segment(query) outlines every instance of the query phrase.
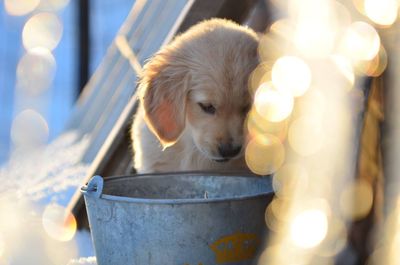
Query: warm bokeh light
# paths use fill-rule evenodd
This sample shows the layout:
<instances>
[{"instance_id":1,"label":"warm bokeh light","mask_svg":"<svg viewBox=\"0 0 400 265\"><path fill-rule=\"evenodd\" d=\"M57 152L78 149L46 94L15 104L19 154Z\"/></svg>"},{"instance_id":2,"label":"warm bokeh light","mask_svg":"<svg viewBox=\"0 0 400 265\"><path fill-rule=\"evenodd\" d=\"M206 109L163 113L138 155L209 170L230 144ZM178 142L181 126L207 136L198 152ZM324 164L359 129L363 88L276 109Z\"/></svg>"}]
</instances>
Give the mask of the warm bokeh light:
<instances>
[{"instance_id":1,"label":"warm bokeh light","mask_svg":"<svg viewBox=\"0 0 400 265\"><path fill-rule=\"evenodd\" d=\"M306 192L308 187L309 177L306 169L300 164L296 164L292 163L293 164L286 164L277 171L273 177L273 188L276 196L283 198L292 197L301 192Z\"/></svg>"},{"instance_id":2,"label":"warm bokeh light","mask_svg":"<svg viewBox=\"0 0 400 265\"><path fill-rule=\"evenodd\" d=\"M294 37L294 42L298 50L305 56L313 58L319 58L328 56L332 51L335 45L336 32L337 30L334 18L333 1L327 0L304 0L300 1L291 1L292 6L291 8L293 13L292 15L296 21L296 31Z\"/></svg>"},{"instance_id":3,"label":"warm bokeh light","mask_svg":"<svg viewBox=\"0 0 400 265\"><path fill-rule=\"evenodd\" d=\"M395 0L364 0L364 7L365 13L368 17L370 19L375 23L384 26L389 26L393 24L396 20L398 15L399 3Z\"/></svg>"},{"instance_id":4,"label":"warm bokeh light","mask_svg":"<svg viewBox=\"0 0 400 265\"><path fill-rule=\"evenodd\" d=\"M361 219L367 215L370 211L372 207L373 199L373 192L372 188L370 184L364 180L361 179L356 181L350 185L347 185L340 196L340 205L341 211L344 217L350 220L357 220Z\"/></svg>"},{"instance_id":5,"label":"warm bokeh light","mask_svg":"<svg viewBox=\"0 0 400 265\"><path fill-rule=\"evenodd\" d=\"M22 90L30 95L36 96L48 89L52 83L54 79L56 68L56 62L54 57L50 51L44 48L39 47L28 51L20 60L17 67L17 88Z\"/></svg>"},{"instance_id":6,"label":"warm bokeh light","mask_svg":"<svg viewBox=\"0 0 400 265\"><path fill-rule=\"evenodd\" d=\"M54 239L60 241L67 241L71 240L74 236L76 232L77 226L76 220L72 213L68 212L65 208L59 205L55 204L49 204L44 210L42 218L42 222L44 229L49 236Z\"/></svg>"},{"instance_id":7,"label":"warm bokeh light","mask_svg":"<svg viewBox=\"0 0 400 265\"><path fill-rule=\"evenodd\" d=\"M297 57L293 56L285 56L278 59L273 66L272 71L272 81L275 87L279 90L287 92L296 97L303 95L307 91L310 86L311 82L311 71L308 65L301 59Z\"/></svg>"},{"instance_id":8,"label":"warm bokeh light","mask_svg":"<svg viewBox=\"0 0 400 265\"><path fill-rule=\"evenodd\" d=\"M318 89L310 89L305 95L297 99L296 103L296 107L297 113L305 115L314 117L317 119L322 119L324 114L325 114L327 106L327 100L325 95Z\"/></svg>"},{"instance_id":9,"label":"warm bokeh light","mask_svg":"<svg viewBox=\"0 0 400 265\"><path fill-rule=\"evenodd\" d=\"M4 243L3 256L0 255L0 265L4 261L9 261L13 264L67 264L70 259L78 254L76 242L72 240L65 242L71 238L71 233L67 235L64 231L55 229L51 230L56 238L51 237L46 234L47 230L42 228L42 221L37 211L39 205L24 197L19 194L15 194L16 189L13 192L0 194L0 249ZM45 214L50 221L43 221L48 227L55 226L51 223L57 218L56 214L51 214L52 210L47 210ZM28 180L26 186L33 185ZM76 224L75 220L70 223Z\"/></svg>"},{"instance_id":10,"label":"warm bokeh light","mask_svg":"<svg viewBox=\"0 0 400 265\"><path fill-rule=\"evenodd\" d=\"M373 77L377 77L381 75L385 70L387 67L388 63L388 59L387 54L385 48L381 45L378 55L373 59L363 64L358 65L357 70L358 71L362 74Z\"/></svg>"},{"instance_id":11,"label":"warm bokeh light","mask_svg":"<svg viewBox=\"0 0 400 265\"><path fill-rule=\"evenodd\" d=\"M283 142L286 138L288 126L288 121L286 120L277 123L268 121L263 117L253 108L249 113L247 117L246 123L248 131L250 138L260 134L270 134L275 136Z\"/></svg>"},{"instance_id":12,"label":"warm bokeh light","mask_svg":"<svg viewBox=\"0 0 400 265\"><path fill-rule=\"evenodd\" d=\"M333 257L339 253L345 248L347 240L347 232L345 224L342 220L333 216L330 216L329 221L329 225L326 237L318 249L318 255L326 257Z\"/></svg>"},{"instance_id":13,"label":"warm bokeh light","mask_svg":"<svg viewBox=\"0 0 400 265\"><path fill-rule=\"evenodd\" d=\"M371 212L373 204L373 192L371 183L361 180L355 181L352 176L357 160L354 156L357 150L358 131L361 125L359 117L365 107L364 83L357 80L364 76L379 77L388 66L388 56L393 47L382 47L389 41L393 40L395 29L384 29L377 31L375 24L381 28L391 26L397 19L400 1L396 0L355 0L351 1L321 0L273 0L272 2L282 13L284 18L274 22L267 33L261 37L259 52L263 65L256 70L251 83L251 91L256 91L254 101L255 113L249 112L247 127L251 138L269 132L285 143L285 161L275 173L273 177L274 198L265 211L265 221L271 232L268 245L261 258L261 264L312 264L334 264L349 244L347 226L350 222L359 220ZM293 99L293 105L284 100L288 95ZM367 16L372 22L368 24L362 15ZM275 114L280 119L271 119ZM272 52L267 51L270 45ZM316 205L317 201L324 205ZM276 94L283 91L283 95ZM287 127L283 130L283 123Z\"/></svg>"},{"instance_id":14,"label":"warm bokeh light","mask_svg":"<svg viewBox=\"0 0 400 265\"><path fill-rule=\"evenodd\" d=\"M380 38L376 30L369 24L364 22L359 21L352 24L347 31L341 44L341 49L344 55L351 59L352 61L369 60L373 59L377 55L379 51L380 45Z\"/></svg>"},{"instance_id":15,"label":"warm bokeh light","mask_svg":"<svg viewBox=\"0 0 400 265\"><path fill-rule=\"evenodd\" d=\"M331 58L334 63L339 71L351 85L351 87L353 86L355 81L355 77L354 70L352 64L350 60L344 56L340 55L332 55Z\"/></svg>"},{"instance_id":16,"label":"warm bokeh light","mask_svg":"<svg viewBox=\"0 0 400 265\"><path fill-rule=\"evenodd\" d=\"M31 109L27 109L18 114L13 121L11 128L11 139L15 146L20 147L29 147L41 145L47 142L49 134L49 130L48 125L45 119L36 111Z\"/></svg>"},{"instance_id":17,"label":"warm bokeh light","mask_svg":"<svg viewBox=\"0 0 400 265\"><path fill-rule=\"evenodd\" d=\"M282 41L279 39L283 36L276 35L280 33L278 33L272 32L272 27L271 29L271 33L262 35L260 38L259 42L258 51L259 57L266 65L266 63L272 65L272 63L276 61L278 58L282 56L283 52Z\"/></svg>"},{"instance_id":18,"label":"warm bokeh light","mask_svg":"<svg viewBox=\"0 0 400 265\"><path fill-rule=\"evenodd\" d=\"M245 159L247 164L251 171L257 174L262 175L266 175L271 174L275 172L280 168L284 161L285 155L285 150L283 145L280 140L276 137L272 135L257 135L256 137L252 138L246 147L245 154Z\"/></svg>"},{"instance_id":19,"label":"warm bokeh light","mask_svg":"<svg viewBox=\"0 0 400 265\"><path fill-rule=\"evenodd\" d=\"M400 238L398 238L394 244L391 250L391 254L390 259L388 264L391 265L396 265L400 264L400 255L398 250L400 246ZM376 262L372 264L379 264L379 260L376 260Z\"/></svg>"},{"instance_id":20,"label":"warm bokeh light","mask_svg":"<svg viewBox=\"0 0 400 265\"><path fill-rule=\"evenodd\" d=\"M249 78L249 82L248 86L251 93L254 94L261 84L268 82L271 80L271 72L272 66L265 62L260 64L254 69Z\"/></svg>"},{"instance_id":21,"label":"warm bokeh light","mask_svg":"<svg viewBox=\"0 0 400 265\"><path fill-rule=\"evenodd\" d=\"M20 207L12 200L15 199L15 195L7 192L3 192L0 197L0 236L3 236L0 239L5 240L8 235L16 233L20 230L23 224L22 211L25 210Z\"/></svg>"},{"instance_id":22,"label":"warm bokeh light","mask_svg":"<svg viewBox=\"0 0 400 265\"><path fill-rule=\"evenodd\" d=\"M385 255L389 254L389 257L384 257L388 260L387 264L391 265L395 265L400 264L400 255L399 251L400 247L400 198L396 198L398 199L395 199L396 203L395 209L390 213L389 214L388 220L386 220L387 224L386 232L391 239L389 239L390 244L388 251L385 253L382 254ZM378 264L380 263L376 262L372 264Z\"/></svg>"},{"instance_id":23,"label":"warm bokeh light","mask_svg":"<svg viewBox=\"0 0 400 265\"><path fill-rule=\"evenodd\" d=\"M0 257L3 256L3 255L5 251L5 242L3 237L1 233L0 234Z\"/></svg>"},{"instance_id":24,"label":"warm bokeh light","mask_svg":"<svg viewBox=\"0 0 400 265\"><path fill-rule=\"evenodd\" d=\"M322 242L326 236L328 231L328 222L327 218L326 213L321 210L317 209L309 209L301 212L296 215L291 222L290 229L290 235L293 243L299 247L308 249L316 246Z\"/></svg>"},{"instance_id":25,"label":"warm bokeh light","mask_svg":"<svg viewBox=\"0 0 400 265\"><path fill-rule=\"evenodd\" d=\"M3 256L5 252L5 243L0 234L0 264L2 264L3 265ZM4 265L5 265L8 263L4 263Z\"/></svg>"},{"instance_id":26,"label":"warm bokeh light","mask_svg":"<svg viewBox=\"0 0 400 265\"><path fill-rule=\"evenodd\" d=\"M293 24L295 23L289 19L285 18L275 21L270 27L270 32L284 39L286 39L290 36L294 35L294 30L295 28ZM274 45L278 46L282 41L281 42L275 41L276 44ZM282 48L284 47L280 47L281 52L282 50Z\"/></svg>"},{"instance_id":27,"label":"warm bokeh light","mask_svg":"<svg viewBox=\"0 0 400 265\"><path fill-rule=\"evenodd\" d=\"M287 118L291 113L293 109L294 101L293 97L288 93L278 90L274 89L271 82L267 82L269 83L264 83L257 89L254 100L254 105L258 113L267 120L273 122L279 122Z\"/></svg>"},{"instance_id":28,"label":"warm bokeh light","mask_svg":"<svg viewBox=\"0 0 400 265\"><path fill-rule=\"evenodd\" d=\"M265 222L267 226L271 231L275 232L279 231L279 230L281 223L281 219L283 219L280 213L284 213L280 206L280 201L278 198L274 198L268 205L265 211Z\"/></svg>"},{"instance_id":29,"label":"warm bokeh light","mask_svg":"<svg viewBox=\"0 0 400 265\"><path fill-rule=\"evenodd\" d=\"M20 16L25 15L31 12L36 9L40 2L40 0L4 0L4 7L8 14L16 16Z\"/></svg>"},{"instance_id":30,"label":"warm bokeh light","mask_svg":"<svg viewBox=\"0 0 400 265\"><path fill-rule=\"evenodd\" d=\"M288 135L288 140L290 145L294 151L303 156L308 156L314 154L319 151L324 143L325 139L325 133L322 127L322 125L318 118L303 116L293 121L289 128Z\"/></svg>"},{"instance_id":31,"label":"warm bokeh light","mask_svg":"<svg viewBox=\"0 0 400 265\"><path fill-rule=\"evenodd\" d=\"M52 50L56 47L61 39L63 31L63 25L58 16L52 13L40 13L31 17L26 23L23 29L22 38L25 49L29 50L38 47L43 47Z\"/></svg>"}]
</instances>

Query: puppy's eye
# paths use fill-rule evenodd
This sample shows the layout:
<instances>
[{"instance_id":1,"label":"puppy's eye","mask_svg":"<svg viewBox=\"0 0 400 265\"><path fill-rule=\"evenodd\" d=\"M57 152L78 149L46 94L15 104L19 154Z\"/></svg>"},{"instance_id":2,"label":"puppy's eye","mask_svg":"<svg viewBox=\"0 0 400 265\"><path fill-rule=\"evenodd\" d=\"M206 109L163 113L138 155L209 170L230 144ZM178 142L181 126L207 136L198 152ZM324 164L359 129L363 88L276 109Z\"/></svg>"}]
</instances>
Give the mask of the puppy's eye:
<instances>
[{"instance_id":1,"label":"puppy's eye","mask_svg":"<svg viewBox=\"0 0 400 265\"><path fill-rule=\"evenodd\" d=\"M212 104L208 104L198 103L198 104L203 111L209 114L215 114L216 110L216 109Z\"/></svg>"}]
</instances>

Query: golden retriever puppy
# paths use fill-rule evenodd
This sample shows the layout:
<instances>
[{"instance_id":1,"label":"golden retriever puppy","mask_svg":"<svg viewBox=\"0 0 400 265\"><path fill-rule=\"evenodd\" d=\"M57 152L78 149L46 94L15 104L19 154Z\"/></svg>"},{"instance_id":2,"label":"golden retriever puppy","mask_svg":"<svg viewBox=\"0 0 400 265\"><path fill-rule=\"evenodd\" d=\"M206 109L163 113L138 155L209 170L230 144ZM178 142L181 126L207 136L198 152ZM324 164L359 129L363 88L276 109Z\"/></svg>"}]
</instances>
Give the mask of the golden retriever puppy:
<instances>
[{"instance_id":1,"label":"golden retriever puppy","mask_svg":"<svg viewBox=\"0 0 400 265\"><path fill-rule=\"evenodd\" d=\"M163 48L145 65L139 86L140 106L133 123L131 136L133 141L134 157L134 166L139 173L186 171L198 170L207 171L239 171L248 170L243 156L245 143L244 122L252 103L252 98L247 87L249 75L258 63L257 49L258 41L256 33L252 30L227 20L213 19L197 24Z\"/></svg>"}]
</instances>

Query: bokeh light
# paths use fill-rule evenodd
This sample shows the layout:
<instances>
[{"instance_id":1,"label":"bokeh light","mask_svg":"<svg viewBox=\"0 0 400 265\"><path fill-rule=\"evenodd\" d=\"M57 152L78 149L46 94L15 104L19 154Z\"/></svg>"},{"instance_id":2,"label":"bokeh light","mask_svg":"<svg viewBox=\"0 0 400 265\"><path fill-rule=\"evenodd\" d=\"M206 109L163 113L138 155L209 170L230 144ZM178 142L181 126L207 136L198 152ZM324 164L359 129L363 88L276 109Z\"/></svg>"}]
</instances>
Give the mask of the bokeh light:
<instances>
[{"instance_id":1,"label":"bokeh light","mask_svg":"<svg viewBox=\"0 0 400 265\"><path fill-rule=\"evenodd\" d=\"M352 3L355 8L359 13L364 14L364 1L366 0L352 0Z\"/></svg>"},{"instance_id":2,"label":"bokeh light","mask_svg":"<svg viewBox=\"0 0 400 265\"><path fill-rule=\"evenodd\" d=\"M47 235L42 223L47 223L42 220L40 213L38 215L39 205L27 198L20 193L16 194L16 189L11 192L3 192L0 197L0 249L3 242L4 244L4 252L2 257L0 254L0 265L4 261L8 261L13 264L67 264L70 259L78 255L77 243L74 239L66 242L67 239L71 238L70 233L64 233L61 231L52 230L56 235L56 239ZM58 218L53 214L49 213L47 209L47 219L53 220ZM31 187L32 183L28 181L25 188ZM75 220L66 222L69 223L76 224Z\"/></svg>"},{"instance_id":3,"label":"bokeh light","mask_svg":"<svg viewBox=\"0 0 400 265\"><path fill-rule=\"evenodd\" d=\"M247 164L251 171L257 174L262 175L266 175L271 174L278 170L284 162L285 154L284 146L278 138L272 135L266 135L258 135L252 138L246 147L245 154L245 159Z\"/></svg>"},{"instance_id":4,"label":"bokeh light","mask_svg":"<svg viewBox=\"0 0 400 265\"><path fill-rule=\"evenodd\" d=\"M22 36L24 47L28 50L38 47L43 47L52 50L56 47L61 39L63 31L63 27L61 22L57 15L50 13L40 13L31 17L26 23L23 29Z\"/></svg>"},{"instance_id":5,"label":"bokeh light","mask_svg":"<svg viewBox=\"0 0 400 265\"><path fill-rule=\"evenodd\" d=\"M356 70L362 74L373 77L377 77L381 75L385 70L387 68L388 62L387 53L384 47L382 46L381 46L378 54L372 60L367 62L363 64L359 64L356 69Z\"/></svg>"},{"instance_id":6,"label":"bokeh light","mask_svg":"<svg viewBox=\"0 0 400 265\"><path fill-rule=\"evenodd\" d=\"M334 216L330 216L329 221L329 225L326 237L318 249L319 255L327 257L333 257L342 251L346 245L347 239L347 232L345 224L342 220Z\"/></svg>"},{"instance_id":7,"label":"bokeh light","mask_svg":"<svg viewBox=\"0 0 400 265\"><path fill-rule=\"evenodd\" d=\"M68 212L65 208L59 205L55 204L50 204L46 206L46 207L43 213L42 222L44 229L49 236L54 239L60 241L67 241L71 240L74 236L76 232L77 227L77 223L75 218L72 213Z\"/></svg>"},{"instance_id":8,"label":"bokeh light","mask_svg":"<svg viewBox=\"0 0 400 265\"><path fill-rule=\"evenodd\" d=\"M273 28L271 26L271 31L270 33L261 35L259 42L258 51L259 56L261 60L265 63L272 65L272 63L276 61L278 58L282 56L284 47L283 47L281 38L283 34L279 35L278 34L280 33L276 32L272 32ZM275 22L272 26L276 26L278 22Z\"/></svg>"},{"instance_id":9,"label":"bokeh light","mask_svg":"<svg viewBox=\"0 0 400 265\"><path fill-rule=\"evenodd\" d=\"M325 95L318 89L310 89L305 95L297 99L296 104L296 110L298 114L301 114L309 116L315 117L315 119L322 119L325 114L327 106L327 100Z\"/></svg>"},{"instance_id":10,"label":"bokeh light","mask_svg":"<svg viewBox=\"0 0 400 265\"><path fill-rule=\"evenodd\" d=\"M253 137L259 134L271 134L275 136L283 142L286 138L288 126L288 121L286 120L279 122L269 122L263 117L253 108L252 108L247 117L246 123L248 131L250 137Z\"/></svg>"},{"instance_id":11,"label":"bokeh light","mask_svg":"<svg viewBox=\"0 0 400 265\"><path fill-rule=\"evenodd\" d=\"M265 62L260 64L254 69L249 78L249 89L252 94L254 94L261 84L265 83L271 80L271 72L272 66Z\"/></svg>"},{"instance_id":12,"label":"bokeh light","mask_svg":"<svg viewBox=\"0 0 400 265\"><path fill-rule=\"evenodd\" d=\"M21 58L18 64L17 69L17 88L21 89L26 92L30 95L36 96L43 92L48 88L49 88L54 79L56 67L56 62L54 57L50 51L44 48L39 47L30 50Z\"/></svg>"},{"instance_id":13,"label":"bokeh light","mask_svg":"<svg viewBox=\"0 0 400 265\"><path fill-rule=\"evenodd\" d=\"M265 222L269 229L274 232L278 232L280 228L280 226L284 217L282 216L284 211L282 208L282 200L278 198L274 198L268 205L265 211Z\"/></svg>"},{"instance_id":14,"label":"bokeh light","mask_svg":"<svg viewBox=\"0 0 400 265\"><path fill-rule=\"evenodd\" d=\"M354 70L352 64L350 60L344 56L340 55L332 55L331 58L332 60L335 64L340 73L342 74L351 85L351 87L353 86L355 81L355 77Z\"/></svg>"},{"instance_id":15,"label":"bokeh light","mask_svg":"<svg viewBox=\"0 0 400 265\"><path fill-rule=\"evenodd\" d=\"M390 26L396 21L398 14L399 3L395 0L364 0L364 7L365 13L368 17L370 19L377 24L384 26Z\"/></svg>"},{"instance_id":16,"label":"bokeh light","mask_svg":"<svg viewBox=\"0 0 400 265\"><path fill-rule=\"evenodd\" d=\"M40 0L4 0L4 7L8 14L16 16L20 16L25 15L31 12L36 9L40 2Z\"/></svg>"},{"instance_id":17,"label":"bokeh light","mask_svg":"<svg viewBox=\"0 0 400 265\"><path fill-rule=\"evenodd\" d=\"M273 177L273 188L276 196L283 198L292 197L301 192L306 192L308 187L309 177L306 169L300 164L296 164L292 163L293 164L286 164L277 171Z\"/></svg>"},{"instance_id":18,"label":"bokeh light","mask_svg":"<svg viewBox=\"0 0 400 265\"><path fill-rule=\"evenodd\" d=\"M303 95L307 91L310 86L311 82L311 71L308 65L301 59L297 57L293 56L285 56L278 59L273 66L272 71L272 81L275 87L279 90L289 92L292 96L297 97Z\"/></svg>"},{"instance_id":19,"label":"bokeh light","mask_svg":"<svg viewBox=\"0 0 400 265\"><path fill-rule=\"evenodd\" d=\"M0 258L2 257L5 251L5 243L3 235L2 235L0 231Z\"/></svg>"},{"instance_id":20,"label":"bokeh light","mask_svg":"<svg viewBox=\"0 0 400 265\"><path fill-rule=\"evenodd\" d=\"M357 81L358 77L367 76L377 77L383 74L388 64L388 55L393 46L389 47L387 52L381 43L380 34L384 43L393 40L395 29L377 31L376 24L381 28L392 25L397 20L400 0L355 0L351 1L321 0L272 0L284 15L284 19L277 20L270 28L268 33L261 37L259 52L262 64L255 72L250 83L251 91L255 91L254 108L249 114L247 121L250 139L266 134L272 134L282 143L286 141L284 162L275 173L273 177L274 198L265 211L265 220L268 228L272 231L268 246L262 256L264 264L335 264L347 244L348 236L347 225L352 221L359 220L371 212L373 204L373 192L371 184L363 180L354 181L349 172L356 162L352 156L356 150L353 144L357 137L354 125L355 120L362 108L365 97ZM354 6L372 21L370 25L355 11ZM315 201L323 201L325 206L315 205ZM246 157L246 161L251 169L251 160ZM287 102L286 98L292 98L293 105ZM277 92L284 92L280 96Z\"/></svg>"},{"instance_id":21,"label":"bokeh light","mask_svg":"<svg viewBox=\"0 0 400 265\"><path fill-rule=\"evenodd\" d=\"M68 5L70 1L71 0L41 0L40 4L38 8L39 9L43 11L47 11L52 12L58 11L62 9Z\"/></svg>"},{"instance_id":22,"label":"bokeh light","mask_svg":"<svg viewBox=\"0 0 400 265\"><path fill-rule=\"evenodd\" d=\"M357 220L361 219L367 215L370 211L372 207L373 201L373 191L371 185L365 180L360 179L349 185L347 185L340 196L340 205L341 211L345 218L352 220Z\"/></svg>"},{"instance_id":23,"label":"bokeh light","mask_svg":"<svg viewBox=\"0 0 400 265\"><path fill-rule=\"evenodd\" d=\"M15 201L16 195L4 191L0 198L0 235L2 240L5 241L7 236L18 232L21 228L23 221L22 214L23 216L23 210Z\"/></svg>"},{"instance_id":24,"label":"bokeh light","mask_svg":"<svg viewBox=\"0 0 400 265\"><path fill-rule=\"evenodd\" d=\"M319 58L328 56L332 51L335 45L336 33L337 29L336 28L332 3L334 1L326 0L303 0L301 1L291 1L292 6L291 7L294 17L296 21L296 32L294 38L294 42L298 50L302 52L303 55L313 58Z\"/></svg>"},{"instance_id":25,"label":"bokeh light","mask_svg":"<svg viewBox=\"0 0 400 265\"><path fill-rule=\"evenodd\" d=\"M13 121L11 129L11 137L12 141L16 147L29 147L41 145L47 142L49 134L49 130L48 125L45 119L36 111L31 109L27 109L18 114Z\"/></svg>"},{"instance_id":26,"label":"bokeh light","mask_svg":"<svg viewBox=\"0 0 400 265\"><path fill-rule=\"evenodd\" d=\"M291 113L293 109L294 101L293 97L289 93L282 91L274 89L271 82L267 82L269 83L264 83L257 89L254 100L254 105L258 113L267 120L273 122L279 122L287 118Z\"/></svg>"},{"instance_id":27,"label":"bokeh light","mask_svg":"<svg viewBox=\"0 0 400 265\"><path fill-rule=\"evenodd\" d=\"M293 36L294 34L295 27L293 21L287 18L283 18L276 21L270 26L270 32L277 36L281 37L283 39L288 39L289 36ZM282 45L282 41L275 41L277 47L280 47L280 49L283 53L282 49L283 47L277 45Z\"/></svg>"},{"instance_id":28,"label":"bokeh light","mask_svg":"<svg viewBox=\"0 0 400 265\"><path fill-rule=\"evenodd\" d=\"M400 246L400 239L396 239L396 241L391 249L389 264L392 265L396 265L400 264L400 255L398 250ZM379 264L379 261L377 260L374 264Z\"/></svg>"},{"instance_id":29,"label":"bokeh light","mask_svg":"<svg viewBox=\"0 0 400 265\"><path fill-rule=\"evenodd\" d=\"M308 156L314 154L320 150L324 143L325 139L325 133L322 127L322 125L318 118L303 116L293 121L289 128L288 135L288 140L290 145L294 151L303 156Z\"/></svg>"},{"instance_id":30,"label":"bokeh light","mask_svg":"<svg viewBox=\"0 0 400 265\"><path fill-rule=\"evenodd\" d=\"M341 49L345 56L349 57L352 61L369 60L373 59L378 53L380 46L380 38L376 30L369 24L364 22L359 21L351 24L344 37L341 44Z\"/></svg>"},{"instance_id":31,"label":"bokeh light","mask_svg":"<svg viewBox=\"0 0 400 265\"><path fill-rule=\"evenodd\" d=\"M319 209L308 209L299 213L295 216L291 222L290 229L290 235L293 242L296 246L303 248L312 248L316 246L322 242L326 236L328 231L328 221L326 213Z\"/></svg>"}]
</instances>

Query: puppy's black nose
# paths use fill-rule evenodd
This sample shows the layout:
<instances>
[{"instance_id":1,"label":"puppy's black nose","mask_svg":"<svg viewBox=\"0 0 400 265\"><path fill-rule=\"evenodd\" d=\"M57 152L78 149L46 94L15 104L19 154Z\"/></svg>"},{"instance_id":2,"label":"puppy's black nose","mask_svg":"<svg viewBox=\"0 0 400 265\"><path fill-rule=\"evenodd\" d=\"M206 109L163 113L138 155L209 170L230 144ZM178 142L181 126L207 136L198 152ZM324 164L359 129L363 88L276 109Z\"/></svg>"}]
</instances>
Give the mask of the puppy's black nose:
<instances>
[{"instance_id":1,"label":"puppy's black nose","mask_svg":"<svg viewBox=\"0 0 400 265\"><path fill-rule=\"evenodd\" d=\"M242 146L234 146L230 143L226 144L221 144L218 146L218 150L221 156L225 158L231 158L235 156L240 153Z\"/></svg>"}]
</instances>

